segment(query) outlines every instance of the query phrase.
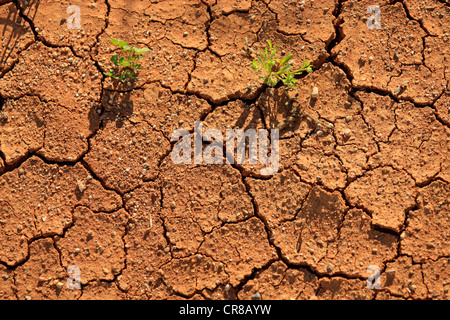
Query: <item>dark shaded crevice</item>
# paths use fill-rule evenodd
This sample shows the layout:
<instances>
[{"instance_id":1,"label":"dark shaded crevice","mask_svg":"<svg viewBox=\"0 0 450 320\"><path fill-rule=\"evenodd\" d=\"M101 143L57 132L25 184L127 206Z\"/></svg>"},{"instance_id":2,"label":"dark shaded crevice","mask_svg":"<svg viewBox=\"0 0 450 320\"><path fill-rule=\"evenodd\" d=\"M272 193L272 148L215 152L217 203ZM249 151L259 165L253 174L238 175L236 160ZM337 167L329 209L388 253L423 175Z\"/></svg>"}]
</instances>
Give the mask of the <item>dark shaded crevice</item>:
<instances>
[{"instance_id":1,"label":"dark shaded crevice","mask_svg":"<svg viewBox=\"0 0 450 320\"><path fill-rule=\"evenodd\" d=\"M339 1L337 6L333 12L333 14L335 17L333 23L335 30L335 37L331 40L326 49L326 50L329 55L328 59L325 61L342 70L345 74L350 83L352 82L354 78L352 73L349 67L343 63L338 63L335 59L338 53L334 54L333 55L332 50L347 36L343 32L342 23L345 21L340 16L342 12L342 7L345 1Z\"/></svg>"},{"instance_id":2,"label":"dark shaded crevice","mask_svg":"<svg viewBox=\"0 0 450 320\"><path fill-rule=\"evenodd\" d=\"M48 165L56 165L60 167L62 166L73 167L77 165L78 161L58 161L50 160L46 158L42 155L37 153L31 153L27 158L25 161L32 157L33 156L37 157L38 158ZM18 165L19 168L21 164L22 165L23 162Z\"/></svg>"},{"instance_id":3,"label":"dark shaded crevice","mask_svg":"<svg viewBox=\"0 0 450 320\"><path fill-rule=\"evenodd\" d=\"M122 194L117 190L113 188L107 186L105 181L94 172L89 165L84 159L81 159L75 163L69 163L69 166L73 166L79 163L80 164L87 170L94 180L98 181L101 185L103 189L109 191L113 192L117 195L122 199L123 199L123 194ZM61 165L61 163L57 163L55 164ZM128 192L124 192L125 195Z\"/></svg>"},{"instance_id":4,"label":"dark shaded crevice","mask_svg":"<svg viewBox=\"0 0 450 320\"><path fill-rule=\"evenodd\" d=\"M437 121L442 125L450 129L450 122L447 121L441 118L439 114L436 109L435 105L438 100L445 94L448 94L446 90L444 90L437 98L432 104L430 107L433 109L433 113Z\"/></svg>"},{"instance_id":5,"label":"dark shaded crevice","mask_svg":"<svg viewBox=\"0 0 450 320\"><path fill-rule=\"evenodd\" d=\"M197 62L200 51L197 51L194 56L193 59L193 64L192 68L188 73L188 78L184 87L184 93L187 93L188 91L188 86L192 79L192 74L195 70L197 67ZM163 81L159 81L160 85L164 87L162 84ZM208 35L208 42L210 41ZM164 88L171 89L167 87L166 87ZM172 90L171 91L172 93Z\"/></svg>"},{"instance_id":6,"label":"dark shaded crevice","mask_svg":"<svg viewBox=\"0 0 450 320\"><path fill-rule=\"evenodd\" d=\"M4 153L0 148L0 161L1 159L3 163L6 167L6 158ZM5 168L1 168L0 173L0 177L5 171L7 172L8 170L5 170ZM10 169L9 171L12 171L13 169L12 170Z\"/></svg>"},{"instance_id":7,"label":"dark shaded crevice","mask_svg":"<svg viewBox=\"0 0 450 320\"><path fill-rule=\"evenodd\" d=\"M211 49L212 44L211 41L210 27L214 20L212 10L210 6L202 1L201 1L206 7L207 12L209 17L208 21L206 22L205 29L207 44L206 48L213 52ZM198 51L194 60L194 65L196 66L197 59L198 55L199 52ZM190 73L189 75L189 79L190 81ZM195 70L195 67L192 69ZM215 53L216 55L218 54L216 53ZM187 82L189 83L191 81Z\"/></svg>"},{"instance_id":8,"label":"dark shaded crevice","mask_svg":"<svg viewBox=\"0 0 450 320\"><path fill-rule=\"evenodd\" d=\"M163 232L162 234L166 242L170 249L173 245L171 241L168 235L167 225L166 227L167 222L163 216L164 215L160 214L159 217L160 218L162 223ZM160 198L160 213L163 208L164 197L164 193L163 186L159 186ZM173 259L172 253L170 250L172 259L169 262ZM161 265L160 268L162 267Z\"/></svg>"},{"instance_id":9,"label":"dark shaded crevice","mask_svg":"<svg viewBox=\"0 0 450 320\"><path fill-rule=\"evenodd\" d=\"M62 261L62 253L61 249L57 246L57 240L56 236L54 236L52 237L53 245L54 249L58 252L58 260L60 267L66 271L67 274L67 268L69 267L64 267ZM75 211L76 207L72 210L72 220L71 224L67 228L63 230L63 235L59 237L63 238L65 236L65 232L74 225L73 216L73 212ZM83 293L83 284L80 283L80 295L78 298L79 300Z\"/></svg>"},{"instance_id":10,"label":"dark shaded crevice","mask_svg":"<svg viewBox=\"0 0 450 320\"><path fill-rule=\"evenodd\" d=\"M124 227L124 232L122 236L121 235L121 240L123 244L124 255L123 266L117 274L113 274L113 280L104 280L107 282L114 282L118 280L118 277L122 275L123 271L127 269L128 259L127 261L128 254L128 250L127 243L125 239L129 232L129 224L132 220L133 219L131 214L130 213L127 209L126 204L125 194L121 196L122 202L122 206L119 210L123 210L127 213L127 219L126 223ZM125 293L127 292L121 289L116 285L120 291L121 291ZM118 210L114 210L113 212L117 212Z\"/></svg>"},{"instance_id":11,"label":"dark shaded crevice","mask_svg":"<svg viewBox=\"0 0 450 320\"><path fill-rule=\"evenodd\" d=\"M1 93L0 96L0 112L3 111L3 106L5 105L6 101L6 99L2 97Z\"/></svg>"},{"instance_id":12,"label":"dark shaded crevice","mask_svg":"<svg viewBox=\"0 0 450 320\"><path fill-rule=\"evenodd\" d=\"M123 271L127 269L128 265L128 259L127 261L128 254L128 250L127 243L125 239L125 237L128 235L129 229L128 223L129 225L131 215L129 215L128 220L124 229L125 229L121 239L123 243L124 256L123 261L123 266L119 271L117 274L113 274L113 279L111 280L105 280L105 282L109 282L110 283L115 282L116 287L121 291L125 293L126 293L126 291L121 289L117 284L116 281L118 281L118 277L122 275ZM124 205L123 210L124 210L129 214Z\"/></svg>"},{"instance_id":13,"label":"dark shaded crevice","mask_svg":"<svg viewBox=\"0 0 450 320\"><path fill-rule=\"evenodd\" d=\"M341 42L345 37L342 30L341 24L343 23L343 19L340 16L342 12L342 7L345 0L343 1L337 1L337 4L334 9L332 13L333 14L335 18L333 22L333 23L335 30L335 36L326 47L326 51L330 54L331 57L331 52L333 48Z\"/></svg>"},{"instance_id":14,"label":"dark shaded crevice","mask_svg":"<svg viewBox=\"0 0 450 320\"><path fill-rule=\"evenodd\" d=\"M12 163L7 164L5 155L0 149L0 157L4 162L5 167L2 173L2 175L13 171L21 167L23 163L24 163L28 160L34 156L35 156L46 161L48 161L46 159L39 155L35 152L27 152L24 156ZM49 165L50 163L45 162ZM74 165L71 162L72 166Z\"/></svg>"},{"instance_id":15,"label":"dark shaded crevice","mask_svg":"<svg viewBox=\"0 0 450 320\"><path fill-rule=\"evenodd\" d=\"M404 11L406 15L409 20L416 21L420 26L422 30L424 30L427 35L431 35L431 34L426 28L423 23L423 20L420 19L418 20L412 17L412 16L407 5L406 4L403 0L399 0L394 3L401 3L403 7ZM424 40L424 36L422 39ZM424 44L424 48L425 50L425 46ZM423 52L422 53L423 55Z\"/></svg>"},{"instance_id":16,"label":"dark shaded crevice","mask_svg":"<svg viewBox=\"0 0 450 320\"><path fill-rule=\"evenodd\" d=\"M381 231L384 232L389 233L395 236L397 240L397 244L396 253L394 257L390 259L387 259L383 261L383 266L380 270L381 274L385 273L387 271L388 267L388 263L393 263L402 256L407 256L406 254L402 253L401 247L402 239L402 234L406 229L408 225L408 220L409 216L419 209L417 202L417 196L415 200L415 202L416 202L414 206L405 212L405 217L403 223L403 227L399 234L392 232L387 232L384 230ZM390 288L382 288L381 292L382 291L388 292L390 294L394 296L400 297L404 297L401 295L396 295L391 293L389 289ZM374 230L378 230L379 229L375 226L374 225Z\"/></svg>"},{"instance_id":17,"label":"dark shaded crevice","mask_svg":"<svg viewBox=\"0 0 450 320\"><path fill-rule=\"evenodd\" d=\"M257 276L258 275L263 272L270 268L271 265L277 261L279 261L277 259L274 259L270 260L261 267L259 268L253 268L250 274L250 275L245 276L234 289L235 291L236 297L238 297L239 292L241 292L250 280L254 280Z\"/></svg>"},{"instance_id":18,"label":"dark shaded crevice","mask_svg":"<svg viewBox=\"0 0 450 320\"><path fill-rule=\"evenodd\" d=\"M430 185L435 182L439 181L444 183L448 183L443 178L439 177L441 170L440 170L437 172L431 177L425 181L421 183L417 183L416 181L416 186L420 188L424 188ZM441 162L440 167L442 167L442 163ZM405 171L406 173L406 170Z\"/></svg>"}]
</instances>

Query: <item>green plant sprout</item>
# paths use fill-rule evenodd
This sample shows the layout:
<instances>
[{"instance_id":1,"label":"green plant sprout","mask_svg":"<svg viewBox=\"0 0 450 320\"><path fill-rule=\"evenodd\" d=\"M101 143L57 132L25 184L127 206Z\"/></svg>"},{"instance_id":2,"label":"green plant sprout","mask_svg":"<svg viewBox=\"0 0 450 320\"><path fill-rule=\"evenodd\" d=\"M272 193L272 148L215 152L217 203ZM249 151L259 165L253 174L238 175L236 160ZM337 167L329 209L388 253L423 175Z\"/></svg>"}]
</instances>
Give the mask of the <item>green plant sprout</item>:
<instances>
[{"instance_id":1,"label":"green plant sprout","mask_svg":"<svg viewBox=\"0 0 450 320\"><path fill-rule=\"evenodd\" d=\"M105 73L106 76L109 76L124 83L129 80L136 78L137 70L141 69L141 64L137 62L143 58L142 54L150 50L147 48L138 48L130 46L125 41L117 39L109 39L110 42L119 47L123 49L125 56L112 55L111 60L116 68L112 69Z\"/></svg>"},{"instance_id":2,"label":"green plant sprout","mask_svg":"<svg viewBox=\"0 0 450 320\"><path fill-rule=\"evenodd\" d=\"M273 87L277 85L280 80L286 85L290 87L296 87L297 80L294 76L301 74L305 72L312 73L312 67L309 62L305 60L302 66L297 70L291 72L292 66L290 62L294 55L288 55L280 59L274 58L278 50L279 46L273 47L271 41L267 40L268 48L261 50L259 56L249 45L246 37L245 40L248 50L257 55L257 59L253 60L252 69L257 72L262 70L267 74L264 76L260 76L266 85Z\"/></svg>"}]
</instances>

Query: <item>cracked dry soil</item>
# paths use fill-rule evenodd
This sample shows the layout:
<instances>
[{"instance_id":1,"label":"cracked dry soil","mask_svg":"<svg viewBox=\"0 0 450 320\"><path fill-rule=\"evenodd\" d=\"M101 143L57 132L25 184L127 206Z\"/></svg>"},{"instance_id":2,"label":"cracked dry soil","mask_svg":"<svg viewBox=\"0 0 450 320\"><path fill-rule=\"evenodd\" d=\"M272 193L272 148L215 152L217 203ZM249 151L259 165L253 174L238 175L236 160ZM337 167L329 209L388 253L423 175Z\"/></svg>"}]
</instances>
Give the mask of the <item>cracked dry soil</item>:
<instances>
[{"instance_id":1,"label":"cracked dry soil","mask_svg":"<svg viewBox=\"0 0 450 320\"><path fill-rule=\"evenodd\" d=\"M450 57L450 2L446 0L315 0L293 1L271 0L168 0L164 1L124 0L0 0L0 299L250 299L258 296L264 299L449 299L450 282ZM270 129L290 115L279 88L267 89L249 67L252 59L244 48L245 37L256 50L264 47L266 39L280 45L284 52L295 54L294 66L306 59L314 65L314 72L299 78L296 105L315 117L335 126L322 131L306 118L293 119L280 133L280 171L272 177L261 176L256 165L173 165L171 133L180 127L192 132L195 120L223 132L228 128ZM114 49L107 39L118 38L150 48L133 88L116 87L105 75ZM82 29L67 29L68 5L80 6ZM67 288L67 269L75 264L81 272L81 290ZM381 29L368 29L368 6L380 6ZM381 289L367 288L368 266L376 266L380 271ZM311 99L312 87L319 87L319 97Z\"/></svg>"}]
</instances>

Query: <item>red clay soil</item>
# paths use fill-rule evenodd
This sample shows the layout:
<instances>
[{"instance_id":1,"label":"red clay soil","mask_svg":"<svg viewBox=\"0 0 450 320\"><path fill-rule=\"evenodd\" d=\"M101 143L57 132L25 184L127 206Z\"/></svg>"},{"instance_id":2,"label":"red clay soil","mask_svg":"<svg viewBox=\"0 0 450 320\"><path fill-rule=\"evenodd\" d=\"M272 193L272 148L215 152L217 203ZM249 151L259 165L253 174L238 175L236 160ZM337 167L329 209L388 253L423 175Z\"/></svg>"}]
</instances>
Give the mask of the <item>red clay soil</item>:
<instances>
[{"instance_id":1,"label":"red clay soil","mask_svg":"<svg viewBox=\"0 0 450 320\"><path fill-rule=\"evenodd\" d=\"M445 0L362 1L200 0L141 1L117 0L40 0L0 0L0 289L0 299L375 299L449 299L450 279L450 2ZM280 129L279 171L271 177L261 173L261 164L175 164L170 154L177 144L170 139L176 128L194 132L194 121L203 121L203 129L218 129L224 136L227 129ZM246 48L245 39L258 52L269 40L280 46L279 56L292 53L294 68L309 60L315 71L299 77L296 89L267 88L250 68L254 56ZM107 40L113 37L149 49L135 83L119 85L104 74L111 66L110 57L119 51ZM69 5L80 7L82 29L68 29ZM374 4L380 8L380 28L370 29L371 14L366 9ZM80 271L80 289L69 288L73 265ZM380 279L380 288L371 289L366 280L374 275ZM294 116L293 107L309 116ZM313 87L319 94L312 98Z\"/></svg>"}]
</instances>

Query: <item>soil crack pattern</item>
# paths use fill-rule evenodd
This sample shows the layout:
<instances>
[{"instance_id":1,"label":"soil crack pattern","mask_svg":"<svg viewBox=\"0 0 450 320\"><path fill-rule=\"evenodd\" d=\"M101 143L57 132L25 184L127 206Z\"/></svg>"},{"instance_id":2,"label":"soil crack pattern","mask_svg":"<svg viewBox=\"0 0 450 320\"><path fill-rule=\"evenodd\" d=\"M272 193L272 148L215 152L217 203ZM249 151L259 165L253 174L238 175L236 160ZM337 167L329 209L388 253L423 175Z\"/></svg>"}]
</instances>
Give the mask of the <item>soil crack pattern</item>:
<instances>
[{"instance_id":1,"label":"soil crack pattern","mask_svg":"<svg viewBox=\"0 0 450 320\"><path fill-rule=\"evenodd\" d=\"M0 0L0 300L204 299L211 300L288 299L446 300L449 296L450 254L449 214L450 210L450 7L447 0L326 0L322 1L242 0L96 1ZM297 70L306 59L314 70L296 77L297 85L288 89L281 84L269 88L250 67L255 56L247 47L263 51L268 41L281 47L277 55L293 54L292 67ZM279 169L272 175L264 174L265 164L252 162L250 146L245 144L244 163L238 162L239 152L229 153L227 131L234 129L268 133L269 154L275 154L273 142L279 142ZM112 67L111 57L120 52L110 41L113 37L147 49L134 82L121 83L104 74ZM198 139L197 123L202 123L202 133L213 131L225 138L214 152L222 152L221 162L210 164L204 156L212 145L208 135ZM194 143L190 163L176 164L174 155L187 140ZM380 286L372 288L368 280L376 272ZM177 141L172 137L180 129L185 137Z\"/></svg>"}]
</instances>

